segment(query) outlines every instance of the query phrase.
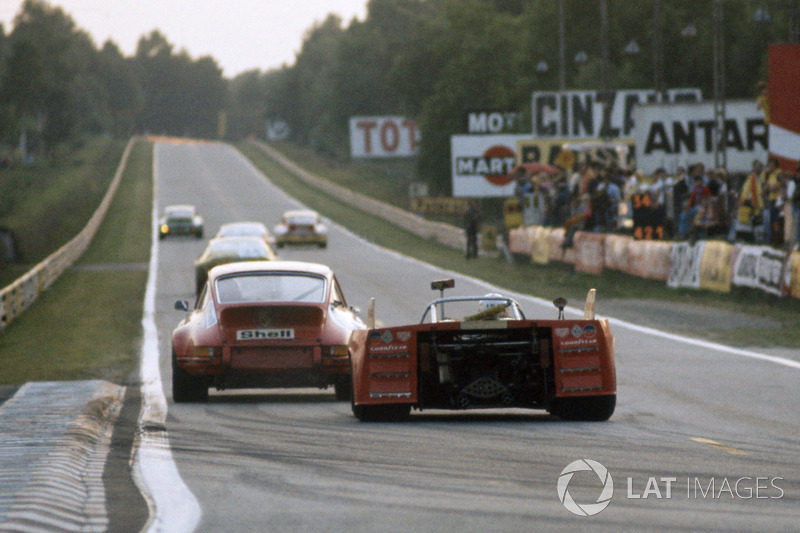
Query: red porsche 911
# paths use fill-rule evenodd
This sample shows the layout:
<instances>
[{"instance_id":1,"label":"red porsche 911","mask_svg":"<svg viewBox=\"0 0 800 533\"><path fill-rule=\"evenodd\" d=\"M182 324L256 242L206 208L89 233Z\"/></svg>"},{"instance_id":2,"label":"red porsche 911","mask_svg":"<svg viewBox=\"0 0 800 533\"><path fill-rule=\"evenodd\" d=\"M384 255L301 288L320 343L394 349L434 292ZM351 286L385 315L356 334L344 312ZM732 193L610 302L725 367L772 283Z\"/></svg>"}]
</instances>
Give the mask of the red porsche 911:
<instances>
[{"instance_id":1,"label":"red porsche 911","mask_svg":"<svg viewBox=\"0 0 800 533\"><path fill-rule=\"evenodd\" d=\"M177 301L174 308L188 313L173 331L172 340L173 399L177 402L201 402L207 400L210 386L218 389L309 387L326 388L333 384L338 400L350 400L352 385L348 345L352 331L366 328L354 309L348 306L338 282L331 269L321 264L289 261L256 261L226 264L212 268L193 308L184 300Z\"/></svg>"}]
</instances>

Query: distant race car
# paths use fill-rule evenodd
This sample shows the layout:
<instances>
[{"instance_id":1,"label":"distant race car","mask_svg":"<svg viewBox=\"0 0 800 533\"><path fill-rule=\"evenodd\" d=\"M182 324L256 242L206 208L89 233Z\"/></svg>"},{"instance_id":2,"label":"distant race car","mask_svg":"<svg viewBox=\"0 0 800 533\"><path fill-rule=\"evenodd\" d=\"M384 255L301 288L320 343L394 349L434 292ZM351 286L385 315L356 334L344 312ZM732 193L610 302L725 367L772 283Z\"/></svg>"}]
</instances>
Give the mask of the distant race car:
<instances>
[{"instance_id":1,"label":"distant race car","mask_svg":"<svg viewBox=\"0 0 800 533\"><path fill-rule=\"evenodd\" d=\"M292 210L284 213L281 222L274 228L274 232L277 248L287 245L314 244L323 248L327 246L328 239L327 228L322 222L319 216L316 212L309 210Z\"/></svg>"},{"instance_id":2,"label":"distant race car","mask_svg":"<svg viewBox=\"0 0 800 533\"><path fill-rule=\"evenodd\" d=\"M496 294L481 296L444 298L444 289L455 286L452 279L432 282L432 288L442 291L440 297L428 305L419 324L375 328L373 306L368 310L367 329L354 332L350 342L353 384L352 411L360 421L403 420L414 409L441 409L458 410L508 407L542 409L565 420L607 420L614 412L616 401L614 342L607 320L594 320L594 290L589 292L583 319L563 319L566 300L559 298L553 302L559 308L558 319L538 320L526 319L518 303L513 299Z\"/></svg>"},{"instance_id":3,"label":"distant race car","mask_svg":"<svg viewBox=\"0 0 800 533\"><path fill-rule=\"evenodd\" d=\"M191 205L170 205L165 208L164 213L159 222L159 239L163 239L168 236L177 235L192 235L198 238L202 238L203 234L203 218L197 215L195 207Z\"/></svg>"},{"instance_id":4,"label":"distant race car","mask_svg":"<svg viewBox=\"0 0 800 533\"><path fill-rule=\"evenodd\" d=\"M177 301L174 308L188 312L172 333L172 381L174 402L206 401L210 386L219 390L243 388L326 387L333 385L337 399L348 400L351 394L351 383L348 344L352 331L364 329L365 325L346 301L332 270L321 264L289 261L264 261L231 263L213 268L193 308L184 300Z\"/></svg>"},{"instance_id":5,"label":"distant race car","mask_svg":"<svg viewBox=\"0 0 800 533\"><path fill-rule=\"evenodd\" d=\"M227 237L211 239L203 252L194 264L197 295L205 283L209 270L215 266L227 263L245 261L277 260L277 256L269 244L262 237L251 236L247 237Z\"/></svg>"},{"instance_id":6,"label":"distant race car","mask_svg":"<svg viewBox=\"0 0 800 533\"><path fill-rule=\"evenodd\" d=\"M218 231L215 238L234 237L256 236L264 239L269 245L275 245L275 240L267 227L264 223L258 222L245 221L243 222L235 222L223 224Z\"/></svg>"}]
</instances>

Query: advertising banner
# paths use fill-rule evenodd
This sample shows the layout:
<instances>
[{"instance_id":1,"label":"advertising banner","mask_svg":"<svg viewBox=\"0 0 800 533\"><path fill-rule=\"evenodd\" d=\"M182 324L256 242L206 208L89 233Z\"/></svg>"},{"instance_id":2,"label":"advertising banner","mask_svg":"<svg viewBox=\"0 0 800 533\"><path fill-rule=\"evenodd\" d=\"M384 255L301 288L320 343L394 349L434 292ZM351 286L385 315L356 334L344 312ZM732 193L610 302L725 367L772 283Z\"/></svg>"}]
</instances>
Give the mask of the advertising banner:
<instances>
[{"instance_id":1,"label":"advertising banner","mask_svg":"<svg viewBox=\"0 0 800 533\"><path fill-rule=\"evenodd\" d=\"M521 133L522 120L523 114L517 111L507 110L487 110L485 111L471 111L467 113L466 124L466 131L471 134L492 134L515 133Z\"/></svg>"},{"instance_id":2,"label":"advertising banner","mask_svg":"<svg viewBox=\"0 0 800 533\"><path fill-rule=\"evenodd\" d=\"M629 272L629 248L633 240L630 236L609 234L606 238L604 249L604 263L606 268L618 271L625 272Z\"/></svg>"},{"instance_id":3,"label":"advertising banner","mask_svg":"<svg viewBox=\"0 0 800 533\"><path fill-rule=\"evenodd\" d=\"M784 268L784 281L783 294L786 296L790 296L796 298L800 298L800 251L796 251L786 255L788 255Z\"/></svg>"},{"instance_id":4,"label":"advertising banner","mask_svg":"<svg viewBox=\"0 0 800 533\"><path fill-rule=\"evenodd\" d=\"M518 163L529 163L534 162L545 163L565 169L572 169L575 165L580 163L599 162L605 166L616 164L622 167L632 167L635 162L635 147L633 139L628 138L605 141L594 139L541 138L533 139L529 137L517 142L517 149Z\"/></svg>"},{"instance_id":5,"label":"advertising banner","mask_svg":"<svg viewBox=\"0 0 800 533\"><path fill-rule=\"evenodd\" d=\"M518 141L529 136L511 135L453 135L451 139L452 186L453 197L503 197L512 196L514 192L514 182L507 174L517 165L516 145Z\"/></svg>"},{"instance_id":6,"label":"advertising banner","mask_svg":"<svg viewBox=\"0 0 800 533\"><path fill-rule=\"evenodd\" d=\"M675 288L683 287L696 289L700 288L701 271L701 265L703 253L706 245L706 241L701 241L692 245L686 242L673 243L670 256L671 263L670 274L666 284L670 287Z\"/></svg>"},{"instance_id":7,"label":"advertising banner","mask_svg":"<svg viewBox=\"0 0 800 533\"><path fill-rule=\"evenodd\" d=\"M546 264L549 262L550 242L550 235L552 230L548 227L536 226L532 241L532 260L538 264Z\"/></svg>"},{"instance_id":8,"label":"advertising banner","mask_svg":"<svg viewBox=\"0 0 800 533\"><path fill-rule=\"evenodd\" d=\"M769 80L768 85L770 122L769 129L769 144L770 154L778 158L782 169L791 172L795 170L800 154L800 75L800 44L773 44L769 46L768 57Z\"/></svg>"},{"instance_id":9,"label":"advertising banner","mask_svg":"<svg viewBox=\"0 0 800 533\"><path fill-rule=\"evenodd\" d=\"M731 282L731 257L734 246L726 242L718 241L707 241L704 252L701 259L700 274L700 288L720 292L730 292Z\"/></svg>"},{"instance_id":10,"label":"advertising banner","mask_svg":"<svg viewBox=\"0 0 800 533\"><path fill-rule=\"evenodd\" d=\"M352 117L349 122L350 134L351 157L355 158L388 157L409 157L417 154L420 137L415 121L404 117L388 116L381 117Z\"/></svg>"},{"instance_id":11,"label":"advertising banner","mask_svg":"<svg viewBox=\"0 0 800 533\"><path fill-rule=\"evenodd\" d=\"M776 250L766 246L737 245L734 255L732 281L734 285L761 289L767 292L778 295L782 294L783 271L787 252Z\"/></svg>"},{"instance_id":12,"label":"advertising banner","mask_svg":"<svg viewBox=\"0 0 800 533\"><path fill-rule=\"evenodd\" d=\"M647 175L652 174L657 168L662 167L672 174L680 166L687 167L691 164L701 162L708 168L714 168L714 141L715 119L713 102L677 104L651 104L638 106L634 111L636 126L634 137L637 149L636 158L638 168ZM727 170L731 172L750 172L753 159L766 160L768 144L767 129L763 114L757 107L754 100L726 101L725 110L726 123L724 133L725 137Z\"/></svg>"},{"instance_id":13,"label":"advertising banner","mask_svg":"<svg viewBox=\"0 0 800 533\"><path fill-rule=\"evenodd\" d=\"M605 246L605 241L606 235L601 233L576 232L575 237L576 256L575 267L576 271L597 274L601 274L604 266Z\"/></svg>"},{"instance_id":14,"label":"advertising banner","mask_svg":"<svg viewBox=\"0 0 800 533\"><path fill-rule=\"evenodd\" d=\"M662 96L656 90L625 90L603 91L591 90L581 91L533 92L532 97L532 130L534 138L553 137L563 137L575 140L580 139L608 139L632 136L634 129L634 110L637 106L645 103L662 101ZM665 94L665 102L676 102L699 101L703 98L700 89L668 89Z\"/></svg>"},{"instance_id":15,"label":"advertising banner","mask_svg":"<svg viewBox=\"0 0 800 533\"><path fill-rule=\"evenodd\" d=\"M512 253L530 256L532 248L532 235L531 235L533 228L521 227L510 229L508 233L509 237L509 251Z\"/></svg>"},{"instance_id":16,"label":"advertising banner","mask_svg":"<svg viewBox=\"0 0 800 533\"><path fill-rule=\"evenodd\" d=\"M666 280L669 278L671 263L670 255L671 251L672 243L657 241L628 241L628 269L620 269L632 275L645 278L661 280Z\"/></svg>"},{"instance_id":17,"label":"advertising banner","mask_svg":"<svg viewBox=\"0 0 800 533\"><path fill-rule=\"evenodd\" d=\"M561 261L574 264L576 254L575 247L564 248L563 245L565 238L566 230L563 228L555 228L551 230L549 238L549 259L555 261Z\"/></svg>"}]
</instances>

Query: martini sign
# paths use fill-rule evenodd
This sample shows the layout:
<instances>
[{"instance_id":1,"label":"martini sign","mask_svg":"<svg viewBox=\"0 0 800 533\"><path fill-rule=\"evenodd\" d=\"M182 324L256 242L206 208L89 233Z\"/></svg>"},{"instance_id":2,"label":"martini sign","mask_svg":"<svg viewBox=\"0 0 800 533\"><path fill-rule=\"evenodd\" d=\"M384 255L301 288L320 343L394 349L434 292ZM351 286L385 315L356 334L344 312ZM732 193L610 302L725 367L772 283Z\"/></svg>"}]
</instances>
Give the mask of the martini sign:
<instances>
[{"instance_id":1,"label":"martini sign","mask_svg":"<svg viewBox=\"0 0 800 533\"><path fill-rule=\"evenodd\" d=\"M453 197L507 197L513 194L514 184L508 173L517 165L516 145L518 141L530 136L514 135L456 135L451 137L452 179Z\"/></svg>"}]
</instances>

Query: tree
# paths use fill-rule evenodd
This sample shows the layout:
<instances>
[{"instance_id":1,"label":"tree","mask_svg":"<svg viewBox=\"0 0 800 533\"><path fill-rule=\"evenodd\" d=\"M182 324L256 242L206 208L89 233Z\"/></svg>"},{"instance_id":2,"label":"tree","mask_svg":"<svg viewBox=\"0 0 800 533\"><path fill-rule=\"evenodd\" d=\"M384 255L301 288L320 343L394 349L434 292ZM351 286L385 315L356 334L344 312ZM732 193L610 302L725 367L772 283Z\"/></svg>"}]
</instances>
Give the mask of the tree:
<instances>
[{"instance_id":1,"label":"tree","mask_svg":"<svg viewBox=\"0 0 800 533\"><path fill-rule=\"evenodd\" d=\"M173 54L173 47L159 31L153 31L150 35L139 40L135 57L141 81L145 104L136 121L139 130L162 134L217 138L219 114L224 109L225 95L225 85L221 70L212 58L205 57L195 61L185 53Z\"/></svg>"},{"instance_id":2,"label":"tree","mask_svg":"<svg viewBox=\"0 0 800 533\"><path fill-rule=\"evenodd\" d=\"M10 51L6 66L6 94L17 113L17 118L23 123L36 123L36 134L42 141L55 142L67 139L77 131L81 114L72 110L71 106L78 102L85 103L87 82L80 77L85 76L93 58L94 47L88 35L77 28L73 20L59 8L54 8L42 0L25 0L19 13L15 19L14 29L10 35Z\"/></svg>"}]
</instances>

